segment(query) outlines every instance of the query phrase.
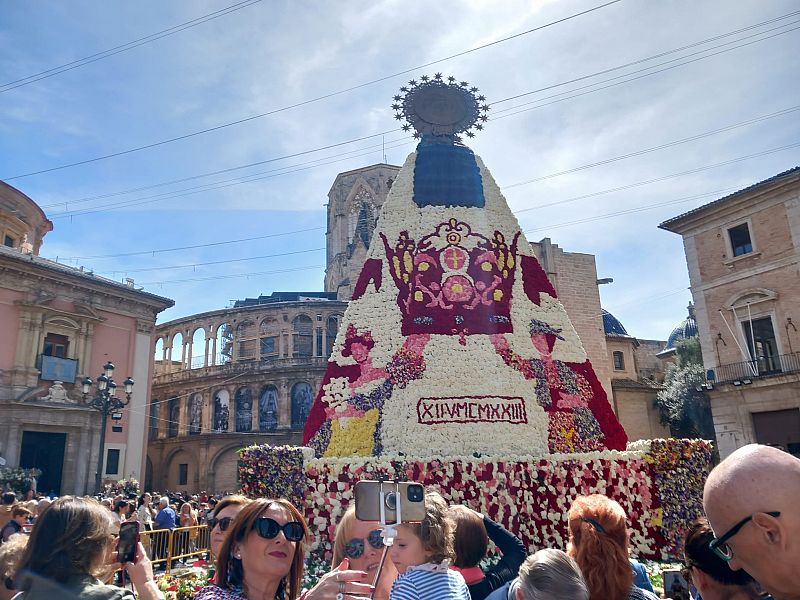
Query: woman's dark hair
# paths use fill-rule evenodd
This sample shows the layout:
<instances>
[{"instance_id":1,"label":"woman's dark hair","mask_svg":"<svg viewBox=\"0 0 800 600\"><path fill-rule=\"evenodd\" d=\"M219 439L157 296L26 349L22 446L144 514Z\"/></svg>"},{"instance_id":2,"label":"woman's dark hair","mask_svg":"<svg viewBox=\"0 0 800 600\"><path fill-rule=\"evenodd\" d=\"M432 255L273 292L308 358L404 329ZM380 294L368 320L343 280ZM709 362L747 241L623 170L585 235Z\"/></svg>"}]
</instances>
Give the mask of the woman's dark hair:
<instances>
[{"instance_id":1,"label":"woman's dark hair","mask_svg":"<svg viewBox=\"0 0 800 600\"><path fill-rule=\"evenodd\" d=\"M233 556L234 545L243 542L248 535L257 535L253 530L257 519L265 513L271 506L277 506L287 511L290 515L290 520L302 523L305 535L304 539L296 543L295 551L289 573L285 576L284 598L292 600L300 594L305 555L305 543L310 538L310 533L303 515L299 511L292 503L284 499L271 499L259 498L244 506L234 519L229 528L217 559L216 581L219 587L227 589L233 586L241 586L245 578L242 561Z\"/></svg>"},{"instance_id":2,"label":"woman's dark hair","mask_svg":"<svg viewBox=\"0 0 800 600\"><path fill-rule=\"evenodd\" d=\"M489 540L482 516L464 506L457 505L451 507L449 512L455 523L455 527L453 539L454 555L453 565L460 568L476 567L486 555Z\"/></svg>"},{"instance_id":3,"label":"woman's dark hair","mask_svg":"<svg viewBox=\"0 0 800 600\"><path fill-rule=\"evenodd\" d=\"M720 558L710 549L709 544L714 539L714 534L706 518L700 518L692 523L687 532L684 544L685 565L698 568L708 575L714 580L723 585L734 585L743 586L753 582L752 577L743 570L731 570L726 562Z\"/></svg>"},{"instance_id":4,"label":"woman's dark hair","mask_svg":"<svg viewBox=\"0 0 800 600\"><path fill-rule=\"evenodd\" d=\"M575 559L582 573L590 593L590 600L624 600L628 598L630 588L633 582L633 572L629 562L628 554L629 540L626 514L620 504L605 496L597 494L586 496L578 496L568 511L568 523L570 539L566 553Z\"/></svg>"},{"instance_id":5,"label":"woman's dark hair","mask_svg":"<svg viewBox=\"0 0 800 600\"><path fill-rule=\"evenodd\" d=\"M28 544L17 568L17 577L27 571L63 583L69 578L76 575L88 575L96 577L103 572L107 548L113 538L112 514L95 499L70 496L63 496L54 501L49 508L40 515L33 527Z\"/></svg>"},{"instance_id":6,"label":"woman's dark hair","mask_svg":"<svg viewBox=\"0 0 800 600\"><path fill-rule=\"evenodd\" d=\"M141 507L144 503L144 500L145 496L150 496L150 494L149 493L145 493L141 495L140 495L137 500L137 509ZM152 497L151 495L151 499L152 501Z\"/></svg>"}]
</instances>

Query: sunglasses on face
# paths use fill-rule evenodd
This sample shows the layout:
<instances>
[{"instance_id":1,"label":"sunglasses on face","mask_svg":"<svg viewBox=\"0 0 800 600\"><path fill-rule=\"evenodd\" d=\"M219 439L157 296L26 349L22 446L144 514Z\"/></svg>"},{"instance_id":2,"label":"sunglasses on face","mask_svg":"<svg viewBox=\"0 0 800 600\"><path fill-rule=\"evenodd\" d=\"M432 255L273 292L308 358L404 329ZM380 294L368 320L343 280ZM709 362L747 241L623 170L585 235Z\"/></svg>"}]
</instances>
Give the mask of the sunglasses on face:
<instances>
[{"instance_id":1,"label":"sunglasses on face","mask_svg":"<svg viewBox=\"0 0 800 600\"><path fill-rule=\"evenodd\" d=\"M227 530L231 523L234 517L229 517L219 518L212 517L207 520L208 525L211 531L218 525L221 532L223 532Z\"/></svg>"},{"instance_id":2,"label":"sunglasses on face","mask_svg":"<svg viewBox=\"0 0 800 600\"><path fill-rule=\"evenodd\" d=\"M287 541L296 542L303 540L305 533L304 527L301 523L292 521L282 525L273 519L268 517L259 517L254 524L254 528L260 537L267 539L274 539L282 530Z\"/></svg>"},{"instance_id":3,"label":"sunglasses on face","mask_svg":"<svg viewBox=\"0 0 800 600\"><path fill-rule=\"evenodd\" d=\"M743 519L724 534L713 539L709 544L709 548L720 558L726 561L732 560L733 556L733 552L728 543L728 541L734 536L748 523L754 518L755 514ZM779 517L781 513L778 511L769 511L762 513L775 518Z\"/></svg>"},{"instance_id":4,"label":"sunglasses on face","mask_svg":"<svg viewBox=\"0 0 800 600\"><path fill-rule=\"evenodd\" d=\"M344 551L345 555L351 559L356 559L361 557L365 550L365 541L361 538L352 538L345 544ZM378 550L383 548L383 540L380 529L377 529L370 532L367 537L367 541L374 549Z\"/></svg>"}]
</instances>

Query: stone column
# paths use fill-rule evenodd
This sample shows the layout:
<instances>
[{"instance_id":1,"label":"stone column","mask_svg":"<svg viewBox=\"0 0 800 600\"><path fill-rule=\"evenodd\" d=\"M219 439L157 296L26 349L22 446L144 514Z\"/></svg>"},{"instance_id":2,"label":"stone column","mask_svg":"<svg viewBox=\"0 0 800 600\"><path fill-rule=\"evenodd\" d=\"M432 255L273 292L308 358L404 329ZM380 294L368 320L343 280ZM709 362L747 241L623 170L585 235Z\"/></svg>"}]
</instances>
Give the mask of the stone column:
<instances>
[{"instance_id":1,"label":"stone column","mask_svg":"<svg viewBox=\"0 0 800 600\"><path fill-rule=\"evenodd\" d=\"M204 355L203 366L208 368L209 364L209 357L210 341L209 334L207 331L206 334L204 348Z\"/></svg>"},{"instance_id":2,"label":"stone column","mask_svg":"<svg viewBox=\"0 0 800 600\"><path fill-rule=\"evenodd\" d=\"M278 385L278 428L286 429L290 427L291 423L291 407L290 390L288 381L284 379Z\"/></svg>"},{"instance_id":3,"label":"stone column","mask_svg":"<svg viewBox=\"0 0 800 600\"><path fill-rule=\"evenodd\" d=\"M252 394L252 419L251 430L255 432L260 431L259 424L260 388L256 387L250 387Z\"/></svg>"}]
</instances>

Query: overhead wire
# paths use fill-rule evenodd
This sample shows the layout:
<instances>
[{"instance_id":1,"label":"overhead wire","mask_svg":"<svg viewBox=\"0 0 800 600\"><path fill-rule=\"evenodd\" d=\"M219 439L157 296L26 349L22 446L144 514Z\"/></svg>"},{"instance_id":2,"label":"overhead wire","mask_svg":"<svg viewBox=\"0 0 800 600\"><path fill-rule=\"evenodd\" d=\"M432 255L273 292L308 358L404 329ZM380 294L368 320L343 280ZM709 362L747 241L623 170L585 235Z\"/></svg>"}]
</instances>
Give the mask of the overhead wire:
<instances>
[{"instance_id":1,"label":"overhead wire","mask_svg":"<svg viewBox=\"0 0 800 600\"><path fill-rule=\"evenodd\" d=\"M130 190L86 198L76 200L72 203L79 203L95 199L113 196L117 195L121 195L138 190L148 189L152 187L156 187L166 185L173 183L177 183L200 178L217 174L224 173L247 168L267 163L275 162L281 160L297 156L297 154L270 159L233 167L204 174L188 177L161 183L150 186L146 186ZM637 77L623 81L619 81L611 85L587 91L561 98L552 102L542 104L514 112L499 115L498 117L494 117L493 120L496 120L515 115L544 106L583 95L611 87L615 85L626 83L632 80L662 72L668 69L661 69L663 70L656 71ZM64 218L69 213L75 216L82 214L90 214L94 212L98 212L97 210L93 210L90 212L86 212L64 211L64 213L57 213L54 218ZM539 90L535 90L531 92L528 92L497 101L492 105L504 102L511 98L515 98L546 89L567 83L570 82L566 82L553 86L548 86ZM713 56L720 53L716 53L714 54L705 56L683 63L669 67L667 68L674 68L678 66L682 66L685 64ZM735 32L742 32L740 31L751 29L759 25L763 25L765 23L771 23L781 18L776 18L759 24L750 26L750 27L737 30ZM569 92L565 92L537 100L534 103L550 98L554 98L565 94L569 94L575 90L570 90ZM300 154L307 154L326 149L328 149L332 146L324 146L326 147L305 151ZM354 140L350 140L334 145L337 146L341 146L361 140L365 138L357 138ZM531 103L520 105L502 110L512 110L522 106L526 106ZM780 35L798 29L797 27L774 35ZM380 135L384 135L393 131L399 131L399 129L385 132L376 135L370 137L376 137ZM651 59L652 57L647 58L627 64L634 64ZM724 34L708 39L718 39L730 34ZM612 80L605 80L605 81L590 85L585 87L589 87L610 81ZM721 52L726 52L740 47L742 46L735 46L735 47L727 49ZM662 56L675 51L668 51L655 56ZM697 42L689 46L694 46L704 42L705 40ZM64 201L56 204L46 206L46 207L64 204ZM608 69L602 72L606 72L622 67L616 67L613 69ZM795 13L788 13L792 15L800 13L800 11L796 11ZM583 79L594 75L590 75L577 79ZM630 75L630 73L619 77L626 77ZM650 69L660 65L656 65L647 68ZM762 41L770 38L765 38L756 41ZM795 23L785 24L784 26L790 25ZM579 90L584 88L575 88ZM104 205L108 207L113 205ZM577 80L569 80L573 82ZM209 186L213 184L205 184ZM515 185L522 185L520 184L512 184ZM774 37L773 35L768 37ZM755 43L754 41L749 43ZM675 60L681 60L680 58ZM611 79L617 79L616 77ZM69 204L69 200L68 202L65 204ZM633 73L639 72L637 71Z\"/></svg>"},{"instance_id":2,"label":"overhead wire","mask_svg":"<svg viewBox=\"0 0 800 600\"><path fill-rule=\"evenodd\" d=\"M422 69L502 43L590 13L615 4L623 0L611 0L611 1L528 30L487 43L465 51L459 52L443 58L432 61L360 84L268 111L179 136L108 154L23 174L1 177L0 178L7 181L24 178L91 163L156 147L208 133L314 103L340 95Z\"/></svg>"},{"instance_id":3,"label":"overhead wire","mask_svg":"<svg viewBox=\"0 0 800 600\"><path fill-rule=\"evenodd\" d=\"M0 85L0 93L12 90L98 61L188 29L258 3L263 0L245 0L240 2L163 30L82 58Z\"/></svg>"}]
</instances>

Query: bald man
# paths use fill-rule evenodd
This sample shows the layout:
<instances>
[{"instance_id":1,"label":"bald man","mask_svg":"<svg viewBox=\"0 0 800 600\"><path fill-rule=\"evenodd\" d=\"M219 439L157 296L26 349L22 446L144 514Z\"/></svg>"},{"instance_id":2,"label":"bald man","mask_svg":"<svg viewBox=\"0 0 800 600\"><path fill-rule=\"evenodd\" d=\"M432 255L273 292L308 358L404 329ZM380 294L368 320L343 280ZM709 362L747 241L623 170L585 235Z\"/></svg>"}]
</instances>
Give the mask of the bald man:
<instances>
[{"instance_id":1,"label":"bald man","mask_svg":"<svg viewBox=\"0 0 800 600\"><path fill-rule=\"evenodd\" d=\"M719 556L725 559L732 570L744 569L778 600L800 600L800 460L776 448L753 444L739 449L719 464L709 475L704 488L704 508L715 535L711 546Z\"/></svg>"}]
</instances>

